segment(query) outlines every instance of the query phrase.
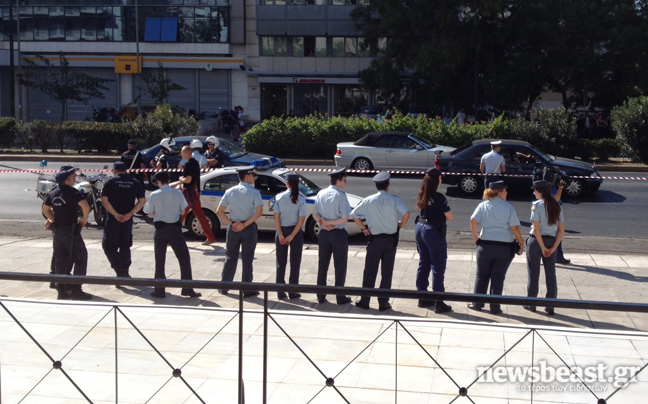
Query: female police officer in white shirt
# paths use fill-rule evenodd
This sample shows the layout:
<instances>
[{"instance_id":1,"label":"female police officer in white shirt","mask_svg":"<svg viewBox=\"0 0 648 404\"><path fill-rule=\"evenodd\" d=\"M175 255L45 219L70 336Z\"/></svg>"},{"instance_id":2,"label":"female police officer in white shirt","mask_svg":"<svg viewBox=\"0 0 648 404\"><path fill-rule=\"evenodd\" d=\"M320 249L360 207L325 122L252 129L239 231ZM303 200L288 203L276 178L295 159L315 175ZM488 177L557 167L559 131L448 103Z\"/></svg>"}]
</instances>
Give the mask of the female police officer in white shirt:
<instances>
[{"instance_id":1,"label":"female police officer in white shirt","mask_svg":"<svg viewBox=\"0 0 648 404\"><path fill-rule=\"evenodd\" d=\"M542 180L533 182L534 196L538 199L533 204L531 211L531 218L532 224L530 236L527 240L527 268L528 274L527 297L537 297L539 286L540 264L541 258L544 266L547 290L546 298L557 298L557 285L555 269L556 257L556 251L562 240L565 231L563 211L560 205L551 194L550 188L551 184L547 181ZM546 306L545 311L550 315L554 315L554 309ZM534 306L522 306L533 313L537 308Z\"/></svg>"},{"instance_id":2,"label":"female police officer in white shirt","mask_svg":"<svg viewBox=\"0 0 648 404\"><path fill-rule=\"evenodd\" d=\"M287 190L275 196L274 221L277 232L275 236L276 256L276 266L277 270L276 279L277 284L285 284L285 274L289 247L290 249L290 269L289 284L298 284L304 238L302 229L305 219L308 214L305 196L299 192L299 176L295 174L287 174ZM296 299L302 296L298 293L289 293L288 298ZM286 299L286 292L278 292L278 300Z\"/></svg>"},{"instance_id":3,"label":"female police officer in white shirt","mask_svg":"<svg viewBox=\"0 0 648 404\"><path fill-rule=\"evenodd\" d=\"M489 188L484 191L483 200L477 207L471 216L470 223L471 231L477 247L476 257L477 261L477 272L474 290L474 294L487 294L490 282L490 295L502 295L506 273L515 253L521 255L523 251L523 241L520 229L520 223L514 208L510 203L506 202L507 194L507 188L503 180L490 183ZM499 304L490 304L490 310L491 314L498 314L502 312ZM483 303L470 303L467 308L478 311L483 308ZM513 245L516 239L519 244L519 249L515 250L517 246ZM481 226L481 231L478 235L478 226Z\"/></svg>"}]
</instances>

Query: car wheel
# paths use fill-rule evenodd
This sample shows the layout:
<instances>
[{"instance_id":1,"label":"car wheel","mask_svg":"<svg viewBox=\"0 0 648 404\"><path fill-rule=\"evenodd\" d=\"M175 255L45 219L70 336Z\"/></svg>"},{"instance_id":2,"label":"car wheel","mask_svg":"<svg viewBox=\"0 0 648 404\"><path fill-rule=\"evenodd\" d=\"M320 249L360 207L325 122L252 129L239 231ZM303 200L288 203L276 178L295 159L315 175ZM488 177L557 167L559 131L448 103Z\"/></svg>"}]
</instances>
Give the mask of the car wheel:
<instances>
[{"instance_id":1,"label":"car wheel","mask_svg":"<svg viewBox=\"0 0 648 404\"><path fill-rule=\"evenodd\" d=\"M470 195L474 194L478 192L480 188L479 181L477 176L466 176L461 178L460 179L458 185L462 192L466 194Z\"/></svg>"},{"instance_id":2,"label":"car wheel","mask_svg":"<svg viewBox=\"0 0 648 404\"><path fill-rule=\"evenodd\" d=\"M353 163L353 168L356 170L372 170L373 168L371 161L365 158L357 158Z\"/></svg>"},{"instance_id":3,"label":"car wheel","mask_svg":"<svg viewBox=\"0 0 648 404\"><path fill-rule=\"evenodd\" d=\"M564 193L569 196L573 198L579 198L583 196L586 190L586 187L584 181L577 179L571 179L568 183L564 188Z\"/></svg>"},{"instance_id":4,"label":"car wheel","mask_svg":"<svg viewBox=\"0 0 648 404\"><path fill-rule=\"evenodd\" d=\"M320 231L320 227L318 223L311 217L308 218L306 226L306 234L312 241L317 242L318 240L319 235Z\"/></svg>"},{"instance_id":5,"label":"car wheel","mask_svg":"<svg viewBox=\"0 0 648 404\"><path fill-rule=\"evenodd\" d=\"M188 215L185 222L191 236L195 238L204 238L205 234L199 221L195 215L192 210ZM203 210L210 224L214 236L218 236L217 235L220 229L220 223L215 214L210 211Z\"/></svg>"}]
</instances>

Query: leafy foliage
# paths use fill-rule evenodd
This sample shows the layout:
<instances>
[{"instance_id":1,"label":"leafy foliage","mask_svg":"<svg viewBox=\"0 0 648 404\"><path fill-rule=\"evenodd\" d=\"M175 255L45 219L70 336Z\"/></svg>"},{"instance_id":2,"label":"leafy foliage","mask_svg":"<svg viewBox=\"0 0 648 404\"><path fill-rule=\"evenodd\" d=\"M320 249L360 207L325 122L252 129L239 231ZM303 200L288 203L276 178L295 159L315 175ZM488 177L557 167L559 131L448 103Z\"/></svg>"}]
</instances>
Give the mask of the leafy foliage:
<instances>
[{"instance_id":1,"label":"leafy foliage","mask_svg":"<svg viewBox=\"0 0 648 404\"><path fill-rule=\"evenodd\" d=\"M574 156L577 150L579 143L576 134L576 125L574 121L570 119L569 113L565 110L557 110L538 109L531 111L529 119L519 116L509 122L509 138L526 141L534 145L545 152L561 156Z\"/></svg>"},{"instance_id":2,"label":"leafy foliage","mask_svg":"<svg viewBox=\"0 0 648 404\"><path fill-rule=\"evenodd\" d=\"M16 125L16 120L11 117L0 118L0 144L7 146L11 146L15 139L15 133L14 129Z\"/></svg>"},{"instance_id":3,"label":"leafy foliage","mask_svg":"<svg viewBox=\"0 0 648 404\"><path fill-rule=\"evenodd\" d=\"M645 163L648 163L648 97L642 96L640 97L628 99L623 105L615 107L612 111L611 115L612 121L612 127L616 134L616 138L622 150L631 156Z\"/></svg>"},{"instance_id":4,"label":"leafy foliage","mask_svg":"<svg viewBox=\"0 0 648 404\"><path fill-rule=\"evenodd\" d=\"M166 137L191 136L197 136L200 132L199 124L192 117L184 115L174 114L170 112L171 107L167 103L157 107L154 113L138 116L134 121L123 123L131 127L131 131L139 144L146 145L151 145L157 143L162 139Z\"/></svg>"},{"instance_id":5,"label":"leafy foliage","mask_svg":"<svg viewBox=\"0 0 648 404\"><path fill-rule=\"evenodd\" d=\"M93 99L97 98L101 99L105 98L103 91L107 91L108 87L103 84L112 81L112 80L95 77L82 72L73 70L70 66L69 62L61 51L59 54L59 65L57 69L50 73L35 73L31 72L23 73L18 75L19 83L26 86L37 89L62 105L62 110L61 121L65 120L68 101L76 101L86 105ZM37 58L47 67L55 67L49 59L37 54ZM35 63L27 60L28 64L35 66Z\"/></svg>"},{"instance_id":6,"label":"leafy foliage","mask_svg":"<svg viewBox=\"0 0 648 404\"><path fill-rule=\"evenodd\" d=\"M244 136L246 149L261 153L289 157L330 158L335 154L337 142L354 142L372 131L402 131L411 132L422 139L432 143L458 147L478 138L501 137L507 134L508 123L501 117L489 123L470 125L444 124L440 118L427 118L421 115L416 119L397 113L383 123L371 119L361 118L346 119L339 117L330 117L321 114L289 119L273 118L266 120L250 129Z\"/></svg>"},{"instance_id":7,"label":"leafy foliage","mask_svg":"<svg viewBox=\"0 0 648 404\"><path fill-rule=\"evenodd\" d=\"M156 75L146 73L142 74L141 78L144 83L140 88L142 91L148 94L159 104L165 103L170 92L177 91L182 91L186 89L184 86L180 85L165 77L164 70L162 63L159 61Z\"/></svg>"}]
</instances>

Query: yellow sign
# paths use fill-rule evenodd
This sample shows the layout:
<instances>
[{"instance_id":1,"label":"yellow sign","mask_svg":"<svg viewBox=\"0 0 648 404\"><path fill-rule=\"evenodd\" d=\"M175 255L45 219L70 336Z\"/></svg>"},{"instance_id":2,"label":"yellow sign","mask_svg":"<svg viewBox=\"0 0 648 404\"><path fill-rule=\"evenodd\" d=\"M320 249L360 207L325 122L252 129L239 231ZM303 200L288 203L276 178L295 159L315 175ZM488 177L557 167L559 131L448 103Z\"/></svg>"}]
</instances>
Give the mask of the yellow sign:
<instances>
[{"instance_id":1,"label":"yellow sign","mask_svg":"<svg viewBox=\"0 0 648 404\"><path fill-rule=\"evenodd\" d=\"M140 62L138 67L137 56L115 56L115 73L132 74L136 74L141 72L141 65L142 59L140 56Z\"/></svg>"}]
</instances>

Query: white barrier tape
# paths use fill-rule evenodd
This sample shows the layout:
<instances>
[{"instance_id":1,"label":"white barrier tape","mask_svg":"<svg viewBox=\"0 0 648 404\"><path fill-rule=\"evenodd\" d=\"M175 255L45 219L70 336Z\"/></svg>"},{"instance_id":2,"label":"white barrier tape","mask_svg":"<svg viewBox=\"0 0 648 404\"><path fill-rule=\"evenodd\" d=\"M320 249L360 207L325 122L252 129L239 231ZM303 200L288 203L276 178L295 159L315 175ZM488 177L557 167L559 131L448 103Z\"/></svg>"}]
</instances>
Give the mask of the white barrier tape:
<instances>
[{"instance_id":1,"label":"white barrier tape","mask_svg":"<svg viewBox=\"0 0 648 404\"><path fill-rule=\"evenodd\" d=\"M515 174L492 174L470 173L446 172L442 172L443 175L480 176L512 177L516 178L529 177L529 175ZM582 176L575 176L571 175L568 177L580 179L597 178L612 180L623 180L648 181L648 177L612 176L602 176L598 177ZM26 169L24 170L0 170L0 174L9 173L56 173L60 170L54 170ZM289 167L287 169L297 172L330 172L338 169L318 168L311 168ZM155 173L163 171L172 172L181 172L184 170L176 168L163 170L153 169L134 169L126 171L133 173ZM395 170L388 170L389 174L406 175L424 175L425 171ZM346 172L353 174L377 174L383 170L361 170L347 169ZM78 171L85 172L112 172L112 169L84 169ZM219 170L216 168L208 168L199 170L204 173Z\"/></svg>"},{"instance_id":2,"label":"white barrier tape","mask_svg":"<svg viewBox=\"0 0 648 404\"><path fill-rule=\"evenodd\" d=\"M503 177L526 178L530 175L514 174L492 174L470 173L446 172L442 172L442 175L481 176L488 175L486 176ZM579 176L569 175L570 178L584 179L591 178L596 178L616 180L629 180L648 181L648 177L607 176L594 177L586 176ZM289 169L293 171L308 172L330 172L337 169L300 168L296 167L290 167ZM421 175L426 173L423 171L384 170L392 174ZM356 174L376 174L383 171L381 170L361 170L347 169L346 172Z\"/></svg>"}]
</instances>

